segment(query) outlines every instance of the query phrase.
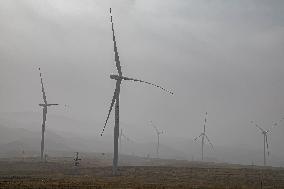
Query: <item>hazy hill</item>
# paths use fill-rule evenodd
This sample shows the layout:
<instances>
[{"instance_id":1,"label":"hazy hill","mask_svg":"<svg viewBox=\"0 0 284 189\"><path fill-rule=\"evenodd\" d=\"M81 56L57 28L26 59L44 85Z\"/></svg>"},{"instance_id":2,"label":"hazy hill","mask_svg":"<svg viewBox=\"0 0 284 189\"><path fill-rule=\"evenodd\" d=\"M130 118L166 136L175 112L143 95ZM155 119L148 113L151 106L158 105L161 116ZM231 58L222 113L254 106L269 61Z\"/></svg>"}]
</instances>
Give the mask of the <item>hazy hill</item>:
<instances>
[{"instance_id":1,"label":"hazy hill","mask_svg":"<svg viewBox=\"0 0 284 189\"><path fill-rule=\"evenodd\" d=\"M102 137L98 136L98 133L93 133L83 128L93 127L93 124L82 122L61 116L48 115L48 118L46 134L46 149L48 153L52 153L62 151L67 151L72 152L76 151L85 152L90 152L109 153L113 152L113 137L109 135L106 135ZM11 155L20 154L23 150L38 154L40 149L41 131L41 115L36 113L29 113L26 112L22 113L8 113L0 115L0 124L2 125L0 128L0 146L1 154L9 154ZM137 142L130 142L123 139L121 153L132 155L137 155L145 157L149 154L150 157L156 157L156 144L147 142L143 143ZM167 145L161 144L160 149L160 155L164 158L172 158L185 159L187 156L180 151Z\"/></svg>"},{"instance_id":2,"label":"hazy hill","mask_svg":"<svg viewBox=\"0 0 284 189\"><path fill-rule=\"evenodd\" d=\"M20 155L24 151L30 155L34 155L39 154L40 148L41 135L40 132L33 132L26 129L18 128L10 128L2 126L0 126L0 151L2 156L15 156ZM47 131L46 134L46 148L47 152L58 151L71 151L72 149L66 144L67 142L64 138L51 131Z\"/></svg>"},{"instance_id":3,"label":"hazy hill","mask_svg":"<svg viewBox=\"0 0 284 189\"><path fill-rule=\"evenodd\" d=\"M72 154L76 151L90 153L113 153L113 139L112 135L105 135L101 137L94 131L93 127L100 125L94 122L88 123L61 116L48 115L48 119L46 135L46 150L48 154L58 155L63 153ZM41 130L41 115L38 113L7 113L0 115L0 148L1 156L18 156L24 150L31 155L39 155L40 150ZM252 164L261 165L262 161L263 153L261 148L251 150L245 146L214 146L214 150L207 145L205 145L205 160L212 162L222 162L242 164ZM199 161L201 158L201 143L188 138L170 137L169 134L161 136L160 144L160 158L175 159L181 159ZM156 157L156 139L154 135L146 137L143 141L128 141L122 138L120 153L128 155L133 155L143 157ZM278 166L284 166L284 157L274 152L268 158L269 165Z\"/></svg>"}]
</instances>

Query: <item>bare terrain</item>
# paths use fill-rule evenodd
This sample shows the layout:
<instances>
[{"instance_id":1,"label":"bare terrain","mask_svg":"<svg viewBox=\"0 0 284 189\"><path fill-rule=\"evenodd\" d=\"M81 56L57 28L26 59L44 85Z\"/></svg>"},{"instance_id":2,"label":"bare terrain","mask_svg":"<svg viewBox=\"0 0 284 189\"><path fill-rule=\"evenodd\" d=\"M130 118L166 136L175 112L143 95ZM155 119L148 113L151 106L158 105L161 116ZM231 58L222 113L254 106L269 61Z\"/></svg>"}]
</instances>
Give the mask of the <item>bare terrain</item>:
<instances>
[{"instance_id":1,"label":"bare terrain","mask_svg":"<svg viewBox=\"0 0 284 189\"><path fill-rule=\"evenodd\" d=\"M37 158L15 159L2 159L0 162L0 188L100 188L104 189L119 188L146 188L150 189L175 188L225 188L243 189L274 188L284 188L284 169L280 168L236 165L195 162L172 160L151 159L127 156L121 158L118 176L112 176L111 158L111 154L105 154L89 157L85 157L79 167L74 167L72 157L49 158L48 162L44 163L39 162Z\"/></svg>"}]
</instances>

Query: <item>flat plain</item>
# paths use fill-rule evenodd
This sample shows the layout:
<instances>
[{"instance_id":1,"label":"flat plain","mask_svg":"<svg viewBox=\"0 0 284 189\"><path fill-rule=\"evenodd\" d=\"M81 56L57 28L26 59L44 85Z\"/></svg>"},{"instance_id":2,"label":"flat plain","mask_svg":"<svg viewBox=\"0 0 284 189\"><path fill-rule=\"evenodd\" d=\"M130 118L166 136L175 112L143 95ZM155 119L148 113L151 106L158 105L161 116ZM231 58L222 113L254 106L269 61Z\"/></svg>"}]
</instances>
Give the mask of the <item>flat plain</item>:
<instances>
[{"instance_id":1,"label":"flat plain","mask_svg":"<svg viewBox=\"0 0 284 189\"><path fill-rule=\"evenodd\" d=\"M246 189L273 188L284 189L284 169L280 168L253 166L246 166L230 164L221 164L171 160L165 160L141 158L128 158L120 161L119 175L112 176L111 158L99 158L91 157L83 160L79 167L74 167L72 158L53 158L44 163L40 162L36 159L28 159L24 160L18 159L4 159L0 160L0 188L45 188L49 189L54 188L93 188L104 189L125 188L129 189L133 188L160 189L180 188L225 189Z\"/></svg>"}]
</instances>

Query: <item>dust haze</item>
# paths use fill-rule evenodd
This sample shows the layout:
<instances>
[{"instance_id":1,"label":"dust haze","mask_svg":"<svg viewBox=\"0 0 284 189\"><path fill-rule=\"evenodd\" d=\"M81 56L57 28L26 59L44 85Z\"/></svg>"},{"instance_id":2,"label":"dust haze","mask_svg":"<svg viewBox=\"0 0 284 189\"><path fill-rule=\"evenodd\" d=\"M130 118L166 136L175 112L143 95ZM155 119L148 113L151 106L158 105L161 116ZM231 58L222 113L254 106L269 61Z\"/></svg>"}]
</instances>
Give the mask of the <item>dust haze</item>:
<instances>
[{"instance_id":1,"label":"dust haze","mask_svg":"<svg viewBox=\"0 0 284 189\"><path fill-rule=\"evenodd\" d=\"M262 164L263 140L261 133L250 121L254 121L267 130L284 116L284 16L283 12L284 2L255 0L247 1L204 0L200 1L182 0L122 0L116 1L80 0L0 0L0 157L17 156L22 150L39 155L42 110L38 105L42 100L41 88L38 67L42 70L48 101L61 105L49 108L47 117L46 150L51 154L56 151L112 153L113 147L113 135L114 117L112 113L103 137L100 136L113 94L115 82L109 79L109 74L117 72L114 61L112 35L108 7L112 7L121 66L126 75L153 82L172 90L174 95L170 96L146 85L126 82L121 85L120 104L120 126L131 141L122 139L121 153L155 157L156 133L149 121L165 132L160 138L160 158L195 160L201 160L201 143L192 140L202 132L205 113L208 111L206 131L214 146L214 150L205 144L205 158L209 161L248 164ZM267 164L284 167L284 123L273 129L268 138L270 155Z\"/></svg>"}]
</instances>

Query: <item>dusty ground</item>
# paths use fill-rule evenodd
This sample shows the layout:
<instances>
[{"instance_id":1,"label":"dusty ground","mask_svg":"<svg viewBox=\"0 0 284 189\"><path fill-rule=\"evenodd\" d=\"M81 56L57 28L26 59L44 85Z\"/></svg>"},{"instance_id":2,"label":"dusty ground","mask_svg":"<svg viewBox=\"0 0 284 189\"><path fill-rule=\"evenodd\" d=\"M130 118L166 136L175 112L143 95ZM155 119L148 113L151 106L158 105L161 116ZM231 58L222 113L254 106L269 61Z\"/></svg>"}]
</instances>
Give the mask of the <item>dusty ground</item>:
<instances>
[{"instance_id":1,"label":"dusty ground","mask_svg":"<svg viewBox=\"0 0 284 189\"><path fill-rule=\"evenodd\" d=\"M111 166L108 166L109 162L104 165L100 159L89 159L82 163L80 167L74 167L71 160L58 159L45 163L41 163L33 160L27 161L11 161L4 160L0 161L0 188L99 188L103 189L114 188L144 188L148 189L177 188L211 188L226 189L230 188L235 189L239 188L246 189L253 189L266 188L275 188L284 189L284 169L278 168L267 168L259 167L218 164L210 164L194 162L178 161L147 161L147 165L135 166L127 166L121 161L122 166L119 168L119 176L112 176L111 172L112 170Z\"/></svg>"}]
</instances>

